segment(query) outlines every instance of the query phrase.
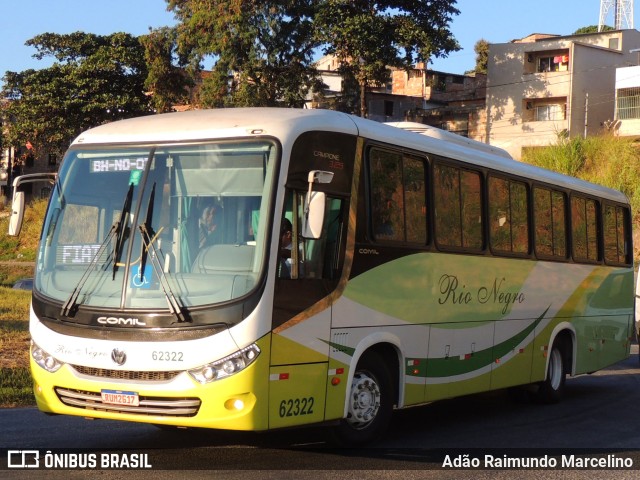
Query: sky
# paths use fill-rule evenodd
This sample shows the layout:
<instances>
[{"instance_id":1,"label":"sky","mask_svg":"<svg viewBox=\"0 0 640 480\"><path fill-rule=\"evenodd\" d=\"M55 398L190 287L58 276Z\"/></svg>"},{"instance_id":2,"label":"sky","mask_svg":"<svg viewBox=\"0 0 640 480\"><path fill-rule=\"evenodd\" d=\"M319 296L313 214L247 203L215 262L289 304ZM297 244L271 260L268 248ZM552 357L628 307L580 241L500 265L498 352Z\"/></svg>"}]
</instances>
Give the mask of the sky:
<instances>
[{"instance_id":1,"label":"sky","mask_svg":"<svg viewBox=\"0 0 640 480\"><path fill-rule=\"evenodd\" d=\"M166 0L0 0L0 11L12 13L3 17L0 33L0 78L8 71L21 71L31 68L37 69L47 67L51 64L31 58L36 49L24 45L27 40L41 33L53 33L64 34L79 31L102 35L123 31L136 36L147 33L150 27L173 26L176 22L172 13L166 11ZM429 65L431 69L449 73L463 73L474 68L475 63L474 43L483 38L491 43L506 43L533 33L548 33L568 35L581 27L598 24L601 0L458 0L456 7L462 12L452 20L451 31L462 47L460 51L451 53L446 59L434 59ZM613 25L612 14L608 24Z\"/></svg>"},{"instance_id":2,"label":"sky","mask_svg":"<svg viewBox=\"0 0 640 480\"><path fill-rule=\"evenodd\" d=\"M601 0L459 0L455 6L461 13L453 18L450 29L461 46L462 50L450 53L446 59L435 59L428 65L431 69L449 73L463 73L474 68L475 58L474 45L482 37L490 43L507 43L512 40L522 38L533 33L543 33L563 35L569 35L582 27L599 24ZM607 24L614 26L613 13L609 12Z\"/></svg>"},{"instance_id":3,"label":"sky","mask_svg":"<svg viewBox=\"0 0 640 480\"><path fill-rule=\"evenodd\" d=\"M6 71L18 72L32 68L38 69L50 66L44 59L39 61L31 57L36 53L35 48L25 46L26 41L42 33L66 34L80 31L101 35L106 35L117 32L125 32L136 36L148 33L149 27L157 28L176 24L173 13L167 12L165 0L0 0L0 10L3 14L0 29L0 77L4 76Z\"/></svg>"}]
</instances>

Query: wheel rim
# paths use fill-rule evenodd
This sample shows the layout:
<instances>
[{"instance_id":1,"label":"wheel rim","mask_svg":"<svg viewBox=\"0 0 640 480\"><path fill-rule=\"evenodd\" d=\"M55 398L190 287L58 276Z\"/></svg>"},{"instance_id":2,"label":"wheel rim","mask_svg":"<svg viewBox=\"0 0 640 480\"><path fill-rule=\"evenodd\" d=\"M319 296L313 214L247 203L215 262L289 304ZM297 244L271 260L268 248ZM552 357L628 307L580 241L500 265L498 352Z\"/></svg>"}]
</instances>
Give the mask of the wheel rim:
<instances>
[{"instance_id":1,"label":"wheel rim","mask_svg":"<svg viewBox=\"0 0 640 480\"><path fill-rule=\"evenodd\" d=\"M549 364L549 384L553 390L559 390L562 380L563 371L561 354L559 350L554 348L551 353Z\"/></svg>"},{"instance_id":2,"label":"wheel rim","mask_svg":"<svg viewBox=\"0 0 640 480\"><path fill-rule=\"evenodd\" d=\"M360 430L369 426L375 419L380 409L381 395L379 385L374 377L365 372L356 372L351 387L349 406L346 420L351 427Z\"/></svg>"}]
</instances>

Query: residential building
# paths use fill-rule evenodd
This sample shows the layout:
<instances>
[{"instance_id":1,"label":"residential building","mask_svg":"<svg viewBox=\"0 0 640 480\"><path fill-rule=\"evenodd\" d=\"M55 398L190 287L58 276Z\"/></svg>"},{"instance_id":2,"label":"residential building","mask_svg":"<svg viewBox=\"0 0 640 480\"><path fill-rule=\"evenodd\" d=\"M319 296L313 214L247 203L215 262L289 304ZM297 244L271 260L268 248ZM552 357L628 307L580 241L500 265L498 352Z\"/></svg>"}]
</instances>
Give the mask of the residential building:
<instances>
[{"instance_id":1,"label":"residential building","mask_svg":"<svg viewBox=\"0 0 640 480\"><path fill-rule=\"evenodd\" d=\"M422 102L420 106L404 113L407 120L423 123L484 142L484 119L486 88L486 75L473 73L462 75L424 69L424 64L419 64L412 70L397 70L392 72L394 94L419 96Z\"/></svg>"},{"instance_id":2,"label":"residential building","mask_svg":"<svg viewBox=\"0 0 640 480\"><path fill-rule=\"evenodd\" d=\"M392 71L391 93L397 98L398 108L394 109L395 116L384 121L393 121L401 119L423 123L476 139L482 140L483 130L478 128L478 118L482 117L485 106L486 76L482 74L461 75L431 70L425 67L425 63L419 63L411 69L397 69ZM387 98L387 111L390 111L390 106ZM402 100L403 96L412 101ZM380 118L371 117L376 120Z\"/></svg>"},{"instance_id":3,"label":"residential building","mask_svg":"<svg viewBox=\"0 0 640 480\"><path fill-rule=\"evenodd\" d=\"M5 203L12 197L12 183L14 178L20 175L47 172L56 172L61 160L56 154L49 151L46 147L36 150L28 138L18 145L9 145L5 138L4 144L0 148L0 202ZM46 182L25 185L22 189L27 195L29 199L34 198L45 198L49 196L51 186ZM7 100L1 99L0 104L0 128L6 136L6 128L10 120L4 109L8 104Z\"/></svg>"},{"instance_id":4,"label":"residential building","mask_svg":"<svg viewBox=\"0 0 640 480\"><path fill-rule=\"evenodd\" d=\"M380 86L371 86L367 93L368 118L382 122L413 121L423 123L484 141L483 119L485 108L486 76L481 74L475 75L460 75L430 70L426 68L424 63L420 63L409 69L392 69L390 83ZM340 64L336 57L328 55L321 58L315 63L328 89L307 102L307 108L335 108L338 104L347 105L348 99L344 99L346 90L343 79L339 72Z\"/></svg>"},{"instance_id":5,"label":"residential building","mask_svg":"<svg viewBox=\"0 0 640 480\"><path fill-rule=\"evenodd\" d=\"M629 51L640 46L640 32L630 29L587 34L563 36L544 34L534 34L508 43L490 44L488 70L486 104L486 142L505 149L515 158L520 159L523 149L549 145L557 140L559 135L572 137L598 134L613 123L615 112L615 81L617 68L637 64L637 53Z\"/></svg>"},{"instance_id":6,"label":"residential building","mask_svg":"<svg viewBox=\"0 0 640 480\"><path fill-rule=\"evenodd\" d=\"M608 127L616 132L619 136L640 137L640 66L636 66L620 68L616 70L615 94L616 100L616 106L614 120Z\"/></svg>"},{"instance_id":7,"label":"residential building","mask_svg":"<svg viewBox=\"0 0 640 480\"><path fill-rule=\"evenodd\" d=\"M305 103L305 108L315 108L334 109L343 99L344 88L343 86L344 80L341 74L338 70L340 66L339 60L334 55L326 55L319 59L315 65L319 72L326 87L321 93L310 93Z\"/></svg>"}]
</instances>

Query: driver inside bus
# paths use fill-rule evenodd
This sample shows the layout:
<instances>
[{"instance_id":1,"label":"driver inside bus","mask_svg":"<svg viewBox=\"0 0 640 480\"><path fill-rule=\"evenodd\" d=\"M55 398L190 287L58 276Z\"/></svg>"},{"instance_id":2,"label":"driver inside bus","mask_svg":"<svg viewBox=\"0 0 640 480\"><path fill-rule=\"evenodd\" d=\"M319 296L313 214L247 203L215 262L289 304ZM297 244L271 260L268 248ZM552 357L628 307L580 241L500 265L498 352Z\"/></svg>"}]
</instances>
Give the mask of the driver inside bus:
<instances>
[{"instance_id":1,"label":"driver inside bus","mask_svg":"<svg viewBox=\"0 0 640 480\"><path fill-rule=\"evenodd\" d=\"M292 239L292 224L287 218L283 218L281 228L280 260L279 271L279 278L291 278L291 261Z\"/></svg>"},{"instance_id":2,"label":"driver inside bus","mask_svg":"<svg viewBox=\"0 0 640 480\"><path fill-rule=\"evenodd\" d=\"M216 206L211 205L204 208L201 215L199 223L199 247L201 248L218 243L219 232L216 232L217 225L215 220Z\"/></svg>"}]
</instances>

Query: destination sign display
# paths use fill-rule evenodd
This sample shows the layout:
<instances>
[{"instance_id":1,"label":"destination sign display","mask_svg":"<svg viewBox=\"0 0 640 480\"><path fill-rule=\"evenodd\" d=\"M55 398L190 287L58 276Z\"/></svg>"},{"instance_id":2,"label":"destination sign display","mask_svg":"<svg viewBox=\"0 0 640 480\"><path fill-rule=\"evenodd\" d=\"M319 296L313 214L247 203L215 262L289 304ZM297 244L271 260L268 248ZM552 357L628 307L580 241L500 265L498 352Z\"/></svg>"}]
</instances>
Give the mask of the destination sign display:
<instances>
[{"instance_id":1,"label":"destination sign display","mask_svg":"<svg viewBox=\"0 0 640 480\"><path fill-rule=\"evenodd\" d=\"M90 172L93 173L116 172L143 171L148 160L147 157L138 157L136 158L118 158L96 159L91 160L90 167Z\"/></svg>"}]
</instances>

